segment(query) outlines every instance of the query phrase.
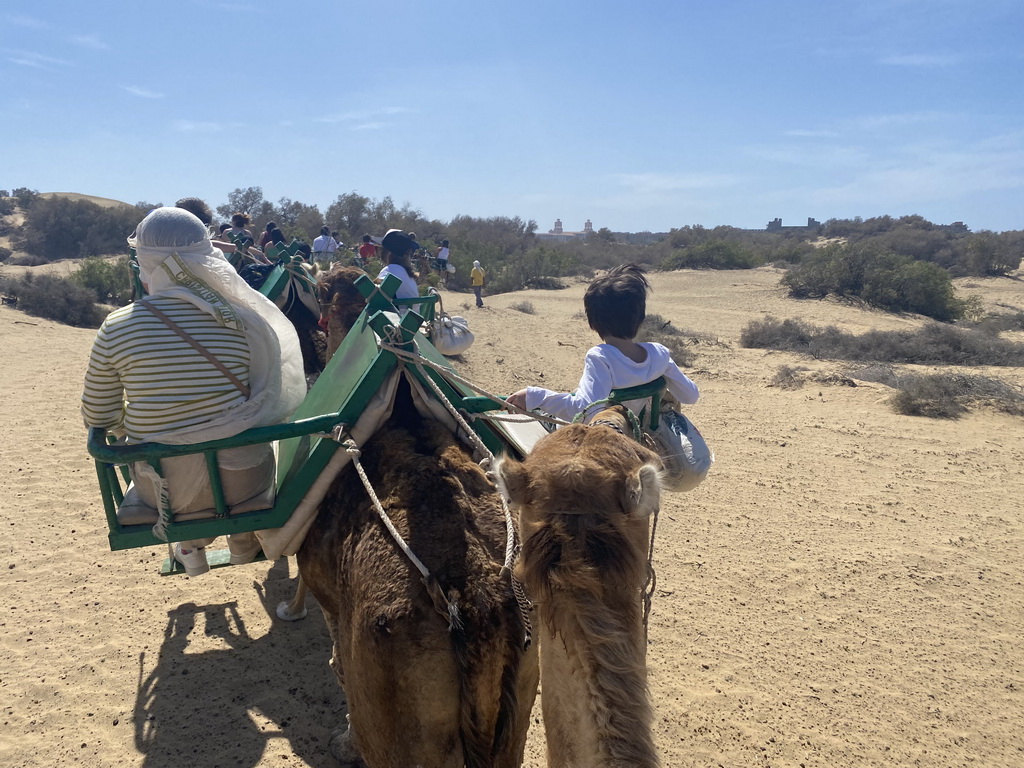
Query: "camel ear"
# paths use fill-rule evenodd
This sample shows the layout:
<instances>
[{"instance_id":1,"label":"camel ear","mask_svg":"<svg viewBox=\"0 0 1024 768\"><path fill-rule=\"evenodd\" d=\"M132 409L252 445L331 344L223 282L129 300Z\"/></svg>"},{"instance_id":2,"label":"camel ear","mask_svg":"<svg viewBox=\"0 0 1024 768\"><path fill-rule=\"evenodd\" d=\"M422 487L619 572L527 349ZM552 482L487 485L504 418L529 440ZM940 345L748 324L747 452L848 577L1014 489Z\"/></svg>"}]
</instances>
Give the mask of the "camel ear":
<instances>
[{"instance_id":1,"label":"camel ear","mask_svg":"<svg viewBox=\"0 0 1024 768\"><path fill-rule=\"evenodd\" d=\"M517 506L525 504L528 485L528 474L523 464L517 460L502 456L497 458L491 470L500 493L510 505Z\"/></svg>"},{"instance_id":2,"label":"camel ear","mask_svg":"<svg viewBox=\"0 0 1024 768\"><path fill-rule=\"evenodd\" d=\"M658 468L651 464L645 464L627 479L626 492L626 509L628 514L646 518L658 511L660 503L661 483L661 476Z\"/></svg>"}]
</instances>

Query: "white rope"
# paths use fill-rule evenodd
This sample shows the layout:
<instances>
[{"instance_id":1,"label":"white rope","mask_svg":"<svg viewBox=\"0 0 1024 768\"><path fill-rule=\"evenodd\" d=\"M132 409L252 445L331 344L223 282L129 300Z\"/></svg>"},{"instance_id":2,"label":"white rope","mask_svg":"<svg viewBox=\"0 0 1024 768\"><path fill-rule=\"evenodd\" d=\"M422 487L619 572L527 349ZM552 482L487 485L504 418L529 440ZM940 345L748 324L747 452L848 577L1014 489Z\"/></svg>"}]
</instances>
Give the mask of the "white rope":
<instances>
[{"instance_id":1,"label":"white rope","mask_svg":"<svg viewBox=\"0 0 1024 768\"><path fill-rule=\"evenodd\" d=\"M656 573L653 563L653 556L657 524L659 511L655 510L653 517L650 538L647 571L647 580L642 591L643 609L643 623L645 639L645 644L648 637L648 623L652 605L653 594L656 587Z\"/></svg>"},{"instance_id":2,"label":"white rope","mask_svg":"<svg viewBox=\"0 0 1024 768\"><path fill-rule=\"evenodd\" d=\"M352 461L367 492L373 503L379 517L394 540L425 579L429 580L430 574L428 569L409 547L390 519L383 507L359 460L360 450L354 440L350 438L343 441L342 444L348 454L352 456Z\"/></svg>"}]
</instances>

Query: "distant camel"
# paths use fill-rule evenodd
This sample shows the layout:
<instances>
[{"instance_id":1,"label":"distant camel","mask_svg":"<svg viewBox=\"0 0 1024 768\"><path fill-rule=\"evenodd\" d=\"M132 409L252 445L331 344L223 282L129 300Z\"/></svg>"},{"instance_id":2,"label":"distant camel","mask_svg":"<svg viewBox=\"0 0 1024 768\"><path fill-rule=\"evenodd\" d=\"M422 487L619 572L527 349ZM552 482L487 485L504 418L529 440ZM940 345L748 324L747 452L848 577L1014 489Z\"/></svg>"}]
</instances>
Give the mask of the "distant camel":
<instances>
[{"instance_id":1,"label":"distant camel","mask_svg":"<svg viewBox=\"0 0 1024 768\"><path fill-rule=\"evenodd\" d=\"M388 533L352 465L345 468L330 488L297 556L302 581L320 602L333 642L332 666L347 695L350 729L332 740L332 750L341 761L354 765L359 756L372 768L431 766L511 768L522 764L530 712L537 689L538 668L536 650L524 650L525 625L503 566L506 536L501 498L483 471L447 429L416 411L407 380L399 383L392 416L361 449L360 461L390 520L431 575L429 584ZM332 354L364 303L352 285L362 271L348 266L324 276L322 298L329 330L328 347ZM301 584L291 612L301 609Z\"/></svg>"},{"instance_id":2,"label":"distant camel","mask_svg":"<svg viewBox=\"0 0 1024 768\"><path fill-rule=\"evenodd\" d=\"M540 610L541 696L550 768L652 768L659 764L651 733L652 711L646 682L645 633L641 596L647 575L650 517L659 509L661 462L657 455L622 434L630 431L624 415L616 407L599 413L593 421L611 425L568 425L542 438L523 462L502 458L495 467L498 483L520 518L522 550L515 572Z\"/></svg>"}]
</instances>

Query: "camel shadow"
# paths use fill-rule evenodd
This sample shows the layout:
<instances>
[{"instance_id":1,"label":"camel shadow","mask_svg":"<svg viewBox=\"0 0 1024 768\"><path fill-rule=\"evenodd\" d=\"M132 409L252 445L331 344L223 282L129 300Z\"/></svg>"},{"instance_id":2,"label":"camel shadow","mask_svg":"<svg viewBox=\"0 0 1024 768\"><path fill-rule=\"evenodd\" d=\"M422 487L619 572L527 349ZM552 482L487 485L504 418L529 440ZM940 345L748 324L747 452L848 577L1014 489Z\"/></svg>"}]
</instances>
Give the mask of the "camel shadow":
<instances>
[{"instance_id":1,"label":"camel shadow","mask_svg":"<svg viewBox=\"0 0 1024 768\"><path fill-rule=\"evenodd\" d=\"M139 681L134 712L135 747L144 755L144 768L179 768L183 765L256 766L268 750L294 755L315 768L336 766L328 747L331 731L345 722L344 696L328 666L331 642L320 611L312 609L306 621L290 624L275 618L274 607L294 592L294 580L288 577L287 559L280 559L271 567L264 582L253 584L274 625L263 637L251 638L235 601L202 606L190 602L169 611L166 629L155 668L145 676L145 651L139 657ZM222 639L230 649L189 653L191 638L197 630Z\"/></svg>"}]
</instances>

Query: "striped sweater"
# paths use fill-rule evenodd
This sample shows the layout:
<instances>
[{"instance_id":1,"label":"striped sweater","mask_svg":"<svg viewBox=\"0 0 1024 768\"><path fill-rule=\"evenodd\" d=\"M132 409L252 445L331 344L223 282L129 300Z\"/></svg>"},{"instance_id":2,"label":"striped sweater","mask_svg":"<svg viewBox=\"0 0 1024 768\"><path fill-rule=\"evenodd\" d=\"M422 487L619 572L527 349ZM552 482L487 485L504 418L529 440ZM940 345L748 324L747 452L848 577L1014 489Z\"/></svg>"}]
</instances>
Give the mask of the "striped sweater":
<instances>
[{"instance_id":1,"label":"striped sweater","mask_svg":"<svg viewBox=\"0 0 1024 768\"><path fill-rule=\"evenodd\" d=\"M112 312L103 323L93 344L82 397L82 414L88 427L123 428L132 442L143 441L154 435L202 424L246 399L229 379L142 305L133 304ZM248 384L250 359L249 348L243 333L220 326L213 317L191 304L177 299L155 296L151 301L230 370L244 383Z\"/></svg>"}]
</instances>

